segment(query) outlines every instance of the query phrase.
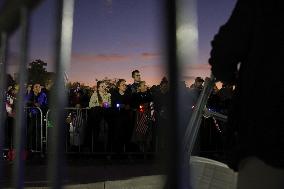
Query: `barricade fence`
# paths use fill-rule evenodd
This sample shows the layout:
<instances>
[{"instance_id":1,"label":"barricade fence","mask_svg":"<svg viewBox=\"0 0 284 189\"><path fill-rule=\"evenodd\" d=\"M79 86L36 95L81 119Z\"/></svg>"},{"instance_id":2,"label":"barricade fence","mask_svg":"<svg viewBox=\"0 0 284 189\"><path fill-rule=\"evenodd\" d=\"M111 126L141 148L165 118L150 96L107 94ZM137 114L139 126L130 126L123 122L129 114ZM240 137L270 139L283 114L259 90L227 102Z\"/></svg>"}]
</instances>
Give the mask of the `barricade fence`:
<instances>
[{"instance_id":1,"label":"barricade fence","mask_svg":"<svg viewBox=\"0 0 284 189\"><path fill-rule=\"evenodd\" d=\"M113 154L133 153L140 154L155 153L163 150L163 136L158 136L158 130L163 128L163 123L160 119L158 114L155 114L152 107L147 107L140 106L138 110L126 110L118 108L104 108L100 107L90 108L65 108L66 112L64 116L66 124L62 125L65 129L65 153L81 153L100 154L104 153ZM34 152L44 154L48 152L50 137L50 133L53 129L54 125L50 119L50 110L44 112L38 107L26 107L24 111L27 123L25 130L26 142L25 149L30 152ZM200 133L201 137L199 149L200 154L215 153L222 150L222 142L221 137L226 116L207 110L204 113ZM8 115L5 128L5 145L6 150L14 148L13 139L14 116ZM148 108L148 112L144 110Z\"/></svg>"},{"instance_id":2,"label":"barricade fence","mask_svg":"<svg viewBox=\"0 0 284 189\"><path fill-rule=\"evenodd\" d=\"M92 153L96 154L106 153L110 154L137 153L154 153L158 151L158 141L157 130L158 126L153 110L145 105L136 110L131 109L127 110L119 107L113 108L105 108L101 107L89 108L65 108L65 122L63 126L65 129L65 153ZM49 144L51 133L54 128L54 124L50 121L50 111L49 109L44 117L45 129L45 134L42 139L44 146L44 151L47 152L50 145Z\"/></svg>"},{"instance_id":3,"label":"barricade fence","mask_svg":"<svg viewBox=\"0 0 284 189\"><path fill-rule=\"evenodd\" d=\"M44 134L43 115L43 111L38 107L25 107L24 110L24 115L26 123L25 125L24 132L25 133L24 138L25 144L24 148L28 151L34 153L43 153L43 139L42 141ZM12 151L13 154L14 152L15 146L14 141L15 119L15 115L13 114L8 114L6 118L5 126L4 143L4 151ZM8 158L13 159L13 156Z\"/></svg>"}]
</instances>

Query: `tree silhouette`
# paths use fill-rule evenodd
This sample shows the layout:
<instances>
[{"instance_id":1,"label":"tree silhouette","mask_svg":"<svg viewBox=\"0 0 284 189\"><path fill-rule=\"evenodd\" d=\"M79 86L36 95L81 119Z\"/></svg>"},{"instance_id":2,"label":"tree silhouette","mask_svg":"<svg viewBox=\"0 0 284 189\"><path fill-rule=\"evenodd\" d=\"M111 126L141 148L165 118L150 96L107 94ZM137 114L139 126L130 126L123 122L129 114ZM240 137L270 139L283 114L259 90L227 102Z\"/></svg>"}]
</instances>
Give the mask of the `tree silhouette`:
<instances>
[{"instance_id":1,"label":"tree silhouette","mask_svg":"<svg viewBox=\"0 0 284 189\"><path fill-rule=\"evenodd\" d=\"M29 62L28 73L28 83L29 83L33 84L38 83L42 85L44 85L48 79L48 76L46 68L47 64L47 63L39 59L38 59L34 61L30 63Z\"/></svg>"}]
</instances>

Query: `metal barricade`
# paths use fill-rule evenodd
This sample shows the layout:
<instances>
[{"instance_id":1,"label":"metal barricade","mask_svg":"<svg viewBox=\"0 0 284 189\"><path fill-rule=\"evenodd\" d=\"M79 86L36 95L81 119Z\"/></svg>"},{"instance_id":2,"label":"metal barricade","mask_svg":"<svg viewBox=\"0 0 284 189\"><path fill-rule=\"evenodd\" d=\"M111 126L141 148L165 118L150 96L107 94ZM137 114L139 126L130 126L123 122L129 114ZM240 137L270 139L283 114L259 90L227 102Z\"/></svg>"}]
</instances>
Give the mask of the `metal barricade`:
<instances>
[{"instance_id":1,"label":"metal barricade","mask_svg":"<svg viewBox=\"0 0 284 189\"><path fill-rule=\"evenodd\" d=\"M67 137L66 138L66 152L72 152L74 149L72 147L78 148L78 152L81 152L81 147L84 142L84 137L85 129L88 119L88 109L90 108L65 108L65 109L68 113L68 115L66 119L67 128L66 133ZM68 127L69 125L69 129Z\"/></svg>"},{"instance_id":2,"label":"metal barricade","mask_svg":"<svg viewBox=\"0 0 284 189\"><path fill-rule=\"evenodd\" d=\"M91 112L95 109L85 108L65 108L66 112L64 115L66 121L64 127L66 127L65 138L65 153L80 153L103 154L101 153L110 154L114 154L116 153L112 146L114 142L110 138L110 132L114 132L113 135L119 135L122 133L116 133L114 130L110 131L112 129L116 126L115 114L113 110L109 109L107 114L104 109L101 109L100 113L96 112ZM126 143L135 143L133 135L137 135L137 116L139 111L132 111L133 115L134 116L128 117L127 122L131 124L131 136L126 136L127 134L123 133L123 138L120 136L121 143L123 143L123 151L118 152L124 154L152 154L157 152L157 139L156 132L154 132L155 123L150 123L153 125L147 125L148 128L139 128L144 131L145 131L144 135L149 134L152 146L148 150L143 142L139 149L139 145L136 146L137 149L126 149ZM44 118L45 124L45 132L42 138L42 142L46 151L49 148L50 134L53 124L50 119L50 110L48 110ZM153 117L149 117L150 113L146 118L145 122L154 119ZM125 129L121 132L125 132L129 134L128 130ZM89 136L88 140L84 140L87 134ZM88 120L89 115L93 119ZM81 149L84 144L84 150ZM111 121L107 120L111 117ZM133 121L133 117L136 117Z\"/></svg>"},{"instance_id":3,"label":"metal barricade","mask_svg":"<svg viewBox=\"0 0 284 189\"><path fill-rule=\"evenodd\" d=\"M203 115L207 117L213 117L218 120L225 122L227 121L228 117L227 115L224 115L220 113L213 111L210 109L206 107L204 109Z\"/></svg>"},{"instance_id":4,"label":"metal barricade","mask_svg":"<svg viewBox=\"0 0 284 189\"><path fill-rule=\"evenodd\" d=\"M211 78L206 80L202 91L195 106L189 123L186 130L183 145L183 149L185 154L185 159L189 159L188 156L190 156L191 153L193 149L196 139L199 129L203 113L206 106L207 101L209 96L210 95L213 88L214 78L212 74L211 77Z\"/></svg>"},{"instance_id":5,"label":"metal barricade","mask_svg":"<svg viewBox=\"0 0 284 189\"><path fill-rule=\"evenodd\" d=\"M83 143L83 138L84 128L87 123L88 117L88 112L87 112L89 108L76 108L68 107L70 108L65 108L66 112L65 119L66 121L64 127L66 127L65 138L65 153L74 152L72 147L79 147L77 148L77 152L81 152L81 146ZM45 143L45 147L46 151L48 149L49 137L50 129L54 128L54 123L51 122L50 117L50 110L48 110L44 119L45 120L46 128L44 137L42 142Z\"/></svg>"},{"instance_id":6,"label":"metal barricade","mask_svg":"<svg viewBox=\"0 0 284 189\"><path fill-rule=\"evenodd\" d=\"M38 107L25 107L25 112L28 124L27 123L26 134L26 138L28 142L26 145L27 149L28 150L29 150L32 152L42 153L43 151L43 127L43 114L42 110ZM34 143L34 138L33 134L35 134L35 146ZM40 138L39 140L38 134L40 134ZM40 132L38 132L38 129L40 129ZM38 121L39 123L40 126L38 126ZM39 147L40 144L40 149Z\"/></svg>"},{"instance_id":7,"label":"metal barricade","mask_svg":"<svg viewBox=\"0 0 284 189\"><path fill-rule=\"evenodd\" d=\"M186 157L184 158L188 159L188 156L190 156L194 147L200 127L201 122L203 118L203 116L206 117L212 117L213 119L217 119L221 121L226 122L227 120L227 116L211 110L206 107L207 102L210 95L212 91L214 82L214 77L215 76L211 75L211 78L206 79L203 90L199 97L195 107L189 123L186 131L183 146L184 152Z\"/></svg>"},{"instance_id":8,"label":"metal barricade","mask_svg":"<svg viewBox=\"0 0 284 189\"><path fill-rule=\"evenodd\" d=\"M43 149L43 119L43 114L42 110L38 107L24 107L24 112L26 120L26 127L24 128L25 132L25 138L26 140L25 149L30 152L34 153L34 152L38 153L42 153ZM3 136L5 137L9 137L9 138L5 140L9 141L9 142L8 146L4 146L8 149L5 150L12 150L15 148L14 139L14 132L12 132L16 129L14 124L15 120L15 117L8 116L5 124L5 128L6 126L8 131L9 128L9 136Z\"/></svg>"},{"instance_id":9,"label":"metal barricade","mask_svg":"<svg viewBox=\"0 0 284 189\"><path fill-rule=\"evenodd\" d=\"M225 161L226 159L225 147L224 140L226 136L226 132L225 132L227 124L227 116L215 111L212 109L205 107L204 110L201 123L200 124L200 128L199 128L197 140L195 145L194 148L195 149L192 155L197 155L219 161Z\"/></svg>"}]
</instances>

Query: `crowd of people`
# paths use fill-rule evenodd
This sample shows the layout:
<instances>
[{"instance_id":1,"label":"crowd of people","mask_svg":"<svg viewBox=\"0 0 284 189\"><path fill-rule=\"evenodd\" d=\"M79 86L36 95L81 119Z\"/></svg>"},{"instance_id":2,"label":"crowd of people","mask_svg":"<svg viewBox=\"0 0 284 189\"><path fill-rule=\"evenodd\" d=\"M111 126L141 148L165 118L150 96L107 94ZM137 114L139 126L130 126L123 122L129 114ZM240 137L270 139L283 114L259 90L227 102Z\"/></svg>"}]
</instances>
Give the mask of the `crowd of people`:
<instances>
[{"instance_id":1,"label":"crowd of people","mask_svg":"<svg viewBox=\"0 0 284 189\"><path fill-rule=\"evenodd\" d=\"M111 83L105 80L98 81L95 88L86 87L77 82L68 86L68 107L73 110L68 110L66 117L66 139L68 148L80 145L82 150L89 151L109 151L113 152L134 151L154 151L157 146L161 149L166 145L163 128L169 118L167 102L168 102L169 83L166 77L162 79L159 85L155 85L149 88L146 82L142 80L139 70L132 71L133 84L127 84L125 79L118 79L115 83ZM31 85L27 85L26 99L27 113L27 149L39 150L39 143L42 139L41 132L40 118L38 108L40 108L44 117L49 108L50 94L54 82L50 81L43 87L38 83ZM190 87L186 86L185 82L181 83L181 92L184 102L181 107L183 114L182 123L185 127L188 123L194 104L203 88L204 80L198 76ZM5 139L5 146L12 149L13 123L14 123L16 95L19 88L17 84L8 88L6 101L7 119ZM233 88L225 85L220 90L215 86L214 91L211 95L208 102L208 106L216 111L226 114L232 96ZM78 132L80 139L74 143L74 131ZM161 137L157 138L158 133L162 133ZM44 128L48 124L44 124ZM71 131L73 135L70 135Z\"/></svg>"}]
</instances>

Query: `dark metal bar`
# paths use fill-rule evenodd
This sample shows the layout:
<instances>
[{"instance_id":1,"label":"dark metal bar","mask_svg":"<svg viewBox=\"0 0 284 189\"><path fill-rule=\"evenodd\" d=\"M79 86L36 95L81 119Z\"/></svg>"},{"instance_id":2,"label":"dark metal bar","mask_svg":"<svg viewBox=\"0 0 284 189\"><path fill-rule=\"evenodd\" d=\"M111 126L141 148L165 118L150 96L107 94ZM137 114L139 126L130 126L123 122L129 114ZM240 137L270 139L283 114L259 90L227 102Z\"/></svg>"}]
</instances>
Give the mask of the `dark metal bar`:
<instances>
[{"instance_id":1,"label":"dark metal bar","mask_svg":"<svg viewBox=\"0 0 284 189\"><path fill-rule=\"evenodd\" d=\"M228 116L226 115L224 115L220 113L213 111L205 107L204 110L204 116L207 117L212 117L218 120L225 122L228 120Z\"/></svg>"},{"instance_id":2,"label":"dark metal bar","mask_svg":"<svg viewBox=\"0 0 284 189\"><path fill-rule=\"evenodd\" d=\"M66 105L66 101L67 97L64 80L64 74L66 70L70 63L71 55L72 40L73 22L74 0L58 0L58 16L56 44L56 58L55 62L56 74L54 89L52 97L53 97L51 105L51 120L53 120L54 125L52 135L52 140L48 140L52 143L52 150L49 154L49 164L50 169L49 172L49 176L51 180L53 188L61 188L62 184L63 172L63 168L62 166L63 162L64 136L64 124L65 112L64 108Z\"/></svg>"},{"instance_id":3,"label":"dark metal bar","mask_svg":"<svg viewBox=\"0 0 284 189\"><path fill-rule=\"evenodd\" d=\"M165 5L166 21L165 29L166 33L166 50L165 50L167 65L167 71L169 78L169 84L170 88L169 93L169 114L170 116L168 124L165 128L167 128L167 135L169 140L168 147L169 148L164 156L167 164L168 173L168 177L165 188L169 188L170 189L175 188L179 189L179 181L178 174L179 176L178 165L179 157L178 140L178 130L177 126L179 125L178 114L178 80L179 72L177 58L176 50L177 46L176 31L176 0L167 0Z\"/></svg>"},{"instance_id":4,"label":"dark metal bar","mask_svg":"<svg viewBox=\"0 0 284 189\"><path fill-rule=\"evenodd\" d=\"M5 32L9 35L10 34L17 29L20 24L21 16L21 7L25 7L30 10L34 8L40 3L43 1L41 0L6 0L0 10L0 32Z\"/></svg>"},{"instance_id":5,"label":"dark metal bar","mask_svg":"<svg viewBox=\"0 0 284 189\"><path fill-rule=\"evenodd\" d=\"M6 58L7 36L5 32L3 32L2 31L1 36L0 57L0 155L2 155L3 154L4 140L6 136L4 134L5 123L6 117L5 106L5 102L6 92L5 94L6 88ZM0 161L0 188L2 188L1 183L2 177L3 177L2 173L3 167L3 160L1 156Z\"/></svg>"},{"instance_id":6,"label":"dark metal bar","mask_svg":"<svg viewBox=\"0 0 284 189\"><path fill-rule=\"evenodd\" d=\"M29 35L28 37L29 31L28 33L29 27L29 13L27 7L22 7L21 12L20 28L21 34L21 48L20 55L19 78L19 91L17 96L16 115L15 137L16 151L16 156L14 168L14 188L24 188L24 162L22 156L24 152L25 142L26 119L24 110L25 102L25 84L27 80L27 63L28 43Z\"/></svg>"},{"instance_id":7,"label":"dark metal bar","mask_svg":"<svg viewBox=\"0 0 284 189\"><path fill-rule=\"evenodd\" d=\"M191 118L185 134L184 144L183 145L185 152L187 155L191 155L192 150L194 146L196 139L200 126L201 121L207 101L212 90L213 89L214 79L214 78L212 74L210 79L206 79L204 86L204 88L201 93L195 107Z\"/></svg>"},{"instance_id":8,"label":"dark metal bar","mask_svg":"<svg viewBox=\"0 0 284 189\"><path fill-rule=\"evenodd\" d=\"M187 66L191 64L195 64L197 60L198 54L198 40L197 13L196 0L177 0L177 10L176 14L177 18L176 30L177 42L177 57L180 70L179 74L181 78L179 79L182 81L184 80L183 76L188 76L190 70L187 70ZM183 112L184 102L189 103L193 99L185 99L190 97L184 96L185 90L180 81L178 88L179 93L178 98L179 115L180 123L177 128L178 132L178 139L180 139L178 142L179 158L180 158L177 164L179 165L178 173L179 183L179 188L186 189L191 188L191 184L189 179L191 174L189 172L190 168L189 162L190 160L190 156L186 154L183 148L183 138L185 133L186 127L184 121L185 117L190 116L190 112Z\"/></svg>"}]
</instances>

